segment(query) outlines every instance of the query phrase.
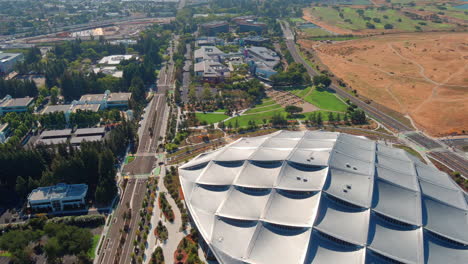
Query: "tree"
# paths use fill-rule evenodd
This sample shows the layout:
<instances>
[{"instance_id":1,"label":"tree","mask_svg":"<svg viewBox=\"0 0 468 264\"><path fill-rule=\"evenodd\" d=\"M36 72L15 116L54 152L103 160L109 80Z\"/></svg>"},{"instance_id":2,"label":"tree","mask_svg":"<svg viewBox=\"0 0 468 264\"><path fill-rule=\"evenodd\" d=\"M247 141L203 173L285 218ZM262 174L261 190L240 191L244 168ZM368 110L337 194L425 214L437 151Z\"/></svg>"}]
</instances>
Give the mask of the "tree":
<instances>
[{"instance_id":1,"label":"tree","mask_svg":"<svg viewBox=\"0 0 468 264\"><path fill-rule=\"evenodd\" d=\"M393 25L392 24L388 24L388 23L384 25L384 29L393 29Z\"/></svg>"},{"instance_id":2,"label":"tree","mask_svg":"<svg viewBox=\"0 0 468 264\"><path fill-rule=\"evenodd\" d=\"M323 125L323 121L321 112L319 112L317 116L317 120L316 122L319 127L321 127Z\"/></svg>"},{"instance_id":3,"label":"tree","mask_svg":"<svg viewBox=\"0 0 468 264\"><path fill-rule=\"evenodd\" d=\"M366 27L369 29L375 29L375 25L369 22L366 22Z\"/></svg>"},{"instance_id":4,"label":"tree","mask_svg":"<svg viewBox=\"0 0 468 264\"><path fill-rule=\"evenodd\" d=\"M117 191L115 184L115 179L114 179L116 171L114 165L114 157L111 151L107 150L100 154L99 159L98 169L99 173L99 178L98 185L96 189L96 201L102 203L107 203L111 201L115 195Z\"/></svg>"},{"instance_id":5,"label":"tree","mask_svg":"<svg viewBox=\"0 0 468 264\"><path fill-rule=\"evenodd\" d=\"M311 125L315 125L317 122L317 117L316 112L312 112L309 116L309 120L311 124Z\"/></svg>"},{"instance_id":6,"label":"tree","mask_svg":"<svg viewBox=\"0 0 468 264\"><path fill-rule=\"evenodd\" d=\"M283 115L279 113L277 113L273 115L271 121L273 126L282 126L287 124L287 121Z\"/></svg>"},{"instance_id":7,"label":"tree","mask_svg":"<svg viewBox=\"0 0 468 264\"><path fill-rule=\"evenodd\" d=\"M333 113L334 112L329 112L328 115L328 119L329 123L333 123L335 120Z\"/></svg>"},{"instance_id":8,"label":"tree","mask_svg":"<svg viewBox=\"0 0 468 264\"><path fill-rule=\"evenodd\" d=\"M50 104L53 105L57 104L59 92L59 88L56 86L55 86L50 89Z\"/></svg>"},{"instance_id":9,"label":"tree","mask_svg":"<svg viewBox=\"0 0 468 264\"><path fill-rule=\"evenodd\" d=\"M285 107L285 111L290 115L291 115L302 112L303 110L303 108L296 106L293 105L289 105Z\"/></svg>"},{"instance_id":10,"label":"tree","mask_svg":"<svg viewBox=\"0 0 468 264\"><path fill-rule=\"evenodd\" d=\"M23 177L19 176L18 176L16 180L16 184L15 189L19 196L21 197L25 197L28 192L28 187L27 182Z\"/></svg>"},{"instance_id":11,"label":"tree","mask_svg":"<svg viewBox=\"0 0 468 264\"><path fill-rule=\"evenodd\" d=\"M317 86L322 85L326 88L327 87L331 84L331 80L328 76L321 74L323 75L317 75L313 77L313 84Z\"/></svg>"},{"instance_id":12,"label":"tree","mask_svg":"<svg viewBox=\"0 0 468 264\"><path fill-rule=\"evenodd\" d=\"M364 111L359 109L357 109L352 112L351 113L351 122L354 124L363 124L367 123L367 121L366 116Z\"/></svg>"},{"instance_id":13,"label":"tree","mask_svg":"<svg viewBox=\"0 0 468 264\"><path fill-rule=\"evenodd\" d=\"M63 252L61 252L61 248L56 237L51 237L53 238L49 238L45 246L44 245L44 249L48 262L49 263L59 263L59 256L63 255Z\"/></svg>"}]
</instances>

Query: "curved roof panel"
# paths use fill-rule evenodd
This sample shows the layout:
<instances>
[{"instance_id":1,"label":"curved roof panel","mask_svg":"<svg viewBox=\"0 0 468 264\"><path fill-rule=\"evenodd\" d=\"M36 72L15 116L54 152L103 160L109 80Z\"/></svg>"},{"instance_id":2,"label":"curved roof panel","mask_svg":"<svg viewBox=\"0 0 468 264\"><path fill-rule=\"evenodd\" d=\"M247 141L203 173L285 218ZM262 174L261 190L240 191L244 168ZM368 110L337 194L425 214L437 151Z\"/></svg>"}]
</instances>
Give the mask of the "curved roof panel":
<instances>
[{"instance_id":1,"label":"curved roof panel","mask_svg":"<svg viewBox=\"0 0 468 264\"><path fill-rule=\"evenodd\" d=\"M219 150L201 155L179 168L179 175L187 206L194 222L218 261L223 264L271 264L388 263L463 263L468 257L468 195L453 182L448 175L409 157L407 152L360 137L338 133L317 131L281 131L265 136L240 139Z\"/></svg>"},{"instance_id":2,"label":"curved roof panel","mask_svg":"<svg viewBox=\"0 0 468 264\"><path fill-rule=\"evenodd\" d=\"M285 162L276 183L277 188L288 190L307 191L313 191L322 189L326 179L328 171L328 167L310 167L292 163Z\"/></svg>"},{"instance_id":3,"label":"curved roof panel","mask_svg":"<svg viewBox=\"0 0 468 264\"><path fill-rule=\"evenodd\" d=\"M369 232L369 248L383 255L395 260L405 263L420 263L422 259L423 246L422 242L422 229L420 228L412 229L400 228L381 219L379 216L373 215L371 218Z\"/></svg>"},{"instance_id":4,"label":"curved roof panel","mask_svg":"<svg viewBox=\"0 0 468 264\"><path fill-rule=\"evenodd\" d=\"M421 198L419 192L400 187L400 186L392 184L382 180L376 180L374 194L376 197L374 200L375 205L373 207L374 210L382 214L407 223L415 225L421 225L422 221L421 204Z\"/></svg>"},{"instance_id":5,"label":"curved roof panel","mask_svg":"<svg viewBox=\"0 0 468 264\"><path fill-rule=\"evenodd\" d=\"M263 212L270 195L270 189L250 189L242 187L233 187L228 195L219 209L217 213L218 215L230 218L238 219L255 220L259 219Z\"/></svg>"},{"instance_id":6,"label":"curved roof panel","mask_svg":"<svg viewBox=\"0 0 468 264\"><path fill-rule=\"evenodd\" d=\"M466 228L468 224L468 211L453 207L432 199L425 197L423 199L423 204L425 211L426 219L425 223L425 228L439 235L463 244L468 245L468 228Z\"/></svg>"},{"instance_id":7,"label":"curved roof panel","mask_svg":"<svg viewBox=\"0 0 468 264\"><path fill-rule=\"evenodd\" d=\"M322 196L320 203L320 207L317 219L316 218L315 227L320 231L333 236L341 240L358 245L365 245L367 241L367 235L370 209L365 209L350 207L340 203L335 199L331 199L326 196Z\"/></svg>"},{"instance_id":8,"label":"curved roof panel","mask_svg":"<svg viewBox=\"0 0 468 264\"><path fill-rule=\"evenodd\" d=\"M329 239L322 236L317 232L313 232L312 238L309 243L308 253L304 264L321 264L325 263L342 264L363 264L365 257L365 248L347 247L339 244Z\"/></svg>"},{"instance_id":9,"label":"curved roof panel","mask_svg":"<svg viewBox=\"0 0 468 264\"><path fill-rule=\"evenodd\" d=\"M277 190L278 191L273 191L268 202L263 218L265 221L282 225L305 227L312 227L314 221L316 216L320 198L320 192L296 192Z\"/></svg>"},{"instance_id":10,"label":"curved roof panel","mask_svg":"<svg viewBox=\"0 0 468 264\"><path fill-rule=\"evenodd\" d=\"M206 170L201 174L197 180L197 182L201 184L212 185L231 185L234 180L241 170L244 162L243 161L237 162L219 162L211 161L208 166Z\"/></svg>"},{"instance_id":11,"label":"curved roof panel","mask_svg":"<svg viewBox=\"0 0 468 264\"><path fill-rule=\"evenodd\" d=\"M251 250L247 260L247 262L254 263L303 263L307 250L306 246L310 239L311 228L289 228L267 223L262 223L254 239L250 243Z\"/></svg>"}]
</instances>

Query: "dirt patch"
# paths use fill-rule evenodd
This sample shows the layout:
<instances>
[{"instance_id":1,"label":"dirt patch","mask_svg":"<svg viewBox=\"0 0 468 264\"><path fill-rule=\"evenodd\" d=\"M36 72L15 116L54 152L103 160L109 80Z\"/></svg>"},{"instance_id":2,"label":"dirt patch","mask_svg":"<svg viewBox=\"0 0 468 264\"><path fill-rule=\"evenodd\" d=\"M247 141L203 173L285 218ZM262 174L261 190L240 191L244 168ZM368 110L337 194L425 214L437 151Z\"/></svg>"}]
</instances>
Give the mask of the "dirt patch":
<instances>
[{"instance_id":1,"label":"dirt patch","mask_svg":"<svg viewBox=\"0 0 468 264\"><path fill-rule=\"evenodd\" d=\"M356 89L358 93L379 103L391 109L410 116L419 128L434 136L439 136L455 132L460 133L468 127L468 33L420 33L418 34L400 34L379 36L330 44L310 41L298 41L302 47L315 51L320 61L326 66L338 77L344 80L352 89Z\"/></svg>"}]
</instances>

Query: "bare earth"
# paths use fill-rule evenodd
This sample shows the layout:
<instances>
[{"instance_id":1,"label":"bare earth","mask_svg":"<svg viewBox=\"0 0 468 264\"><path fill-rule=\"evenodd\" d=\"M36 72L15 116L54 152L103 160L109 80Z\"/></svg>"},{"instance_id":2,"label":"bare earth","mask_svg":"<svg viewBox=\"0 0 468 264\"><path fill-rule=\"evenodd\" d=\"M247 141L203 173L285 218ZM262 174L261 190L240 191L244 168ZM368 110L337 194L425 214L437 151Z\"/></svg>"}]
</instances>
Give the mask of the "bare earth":
<instances>
[{"instance_id":1,"label":"bare earth","mask_svg":"<svg viewBox=\"0 0 468 264\"><path fill-rule=\"evenodd\" d=\"M300 41L301 46L305 48L314 48L319 58L334 74L342 79L360 94L401 113L407 114L420 129L434 136L440 136L464 130L468 131L468 33L417 33L379 36L330 44L307 41Z\"/></svg>"}]
</instances>

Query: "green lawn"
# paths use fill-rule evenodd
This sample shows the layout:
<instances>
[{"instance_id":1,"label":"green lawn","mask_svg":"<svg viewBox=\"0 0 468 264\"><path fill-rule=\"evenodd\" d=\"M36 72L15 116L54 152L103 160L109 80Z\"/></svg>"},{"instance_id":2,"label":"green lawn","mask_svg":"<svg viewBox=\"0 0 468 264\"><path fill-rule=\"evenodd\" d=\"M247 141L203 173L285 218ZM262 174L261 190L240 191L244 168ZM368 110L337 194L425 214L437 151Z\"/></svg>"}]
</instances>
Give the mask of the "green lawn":
<instances>
[{"instance_id":1,"label":"green lawn","mask_svg":"<svg viewBox=\"0 0 468 264\"><path fill-rule=\"evenodd\" d=\"M304 96L304 100L318 107L323 110L337 111L341 112L345 112L347 109L347 105L339 99L332 93L325 90L321 91L315 89L305 97Z\"/></svg>"},{"instance_id":2,"label":"green lawn","mask_svg":"<svg viewBox=\"0 0 468 264\"><path fill-rule=\"evenodd\" d=\"M99 242L100 236L101 235L97 234L93 236L93 241L91 249L89 250L87 255L88 255L89 258L94 259L95 255L95 252Z\"/></svg>"},{"instance_id":3,"label":"green lawn","mask_svg":"<svg viewBox=\"0 0 468 264\"><path fill-rule=\"evenodd\" d=\"M276 114L283 114L285 115L286 113L283 108L278 110L270 111L269 112L261 113L254 115L248 115L236 117L226 122L227 126L230 122L234 128L234 126L236 119L239 123L239 127L244 127L248 126L248 122L251 121L255 121L256 125L263 124L263 119L267 119L267 123L271 118L273 116Z\"/></svg>"},{"instance_id":4,"label":"green lawn","mask_svg":"<svg viewBox=\"0 0 468 264\"><path fill-rule=\"evenodd\" d=\"M256 107L260 107L272 105L277 103L271 98L267 98L269 97L262 99L261 103L257 105L254 106Z\"/></svg>"},{"instance_id":5,"label":"green lawn","mask_svg":"<svg viewBox=\"0 0 468 264\"><path fill-rule=\"evenodd\" d=\"M208 113L202 114L204 113L196 113L196 118L201 122L205 121L209 124L211 124L219 122L228 118L228 116L223 114Z\"/></svg>"},{"instance_id":6,"label":"green lawn","mask_svg":"<svg viewBox=\"0 0 468 264\"><path fill-rule=\"evenodd\" d=\"M311 87L308 87L304 88L300 88L288 90L288 91L297 96L301 98L305 97L308 94L311 89Z\"/></svg>"},{"instance_id":7,"label":"green lawn","mask_svg":"<svg viewBox=\"0 0 468 264\"><path fill-rule=\"evenodd\" d=\"M248 114L262 112L269 111L281 108L281 105L277 104L271 104L273 105L262 107L257 107L250 109L243 114Z\"/></svg>"},{"instance_id":8,"label":"green lawn","mask_svg":"<svg viewBox=\"0 0 468 264\"><path fill-rule=\"evenodd\" d=\"M219 113L223 113L226 112L226 109L218 109L213 112Z\"/></svg>"},{"instance_id":9,"label":"green lawn","mask_svg":"<svg viewBox=\"0 0 468 264\"><path fill-rule=\"evenodd\" d=\"M12 257L12 254L10 252L6 251L0 251L0 257Z\"/></svg>"},{"instance_id":10,"label":"green lawn","mask_svg":"<svg viewBox=\"0 0 468 264\"><path fill-rule=\"evenodd\" d=\"M369 22L373 24L376 29L384 29L384 24L391 24L395 29L407 31L415 31L417 26L423 30L444 29L449 29L454 27L454 25L443 23L435 23L430 21L416 20L410 18L404 15L399 11L390 9L384 10L379 10L375 8L362 9L364 13L362 18L356 11L358 9L347 7L340 7L340 11L337 10L331 7L312 7L310 10L312 14L328 24L351 30L360 30L367 29L366 23ZM373 18L380 19L380 22L373 21ZM370 17L370 21L365 20L363 17ZM423 22L427 25L420 25L419 22ZM345 22L346 18L350 20L350 22ZM341 13L343 14L343 18L338 15ZM401 22L398 21L400 18Z\"/></svg>"}]
</instances>

